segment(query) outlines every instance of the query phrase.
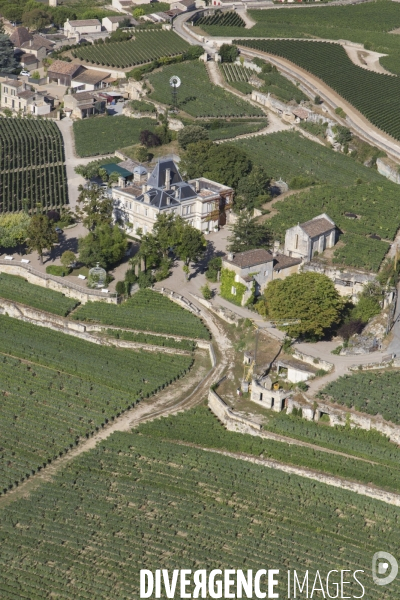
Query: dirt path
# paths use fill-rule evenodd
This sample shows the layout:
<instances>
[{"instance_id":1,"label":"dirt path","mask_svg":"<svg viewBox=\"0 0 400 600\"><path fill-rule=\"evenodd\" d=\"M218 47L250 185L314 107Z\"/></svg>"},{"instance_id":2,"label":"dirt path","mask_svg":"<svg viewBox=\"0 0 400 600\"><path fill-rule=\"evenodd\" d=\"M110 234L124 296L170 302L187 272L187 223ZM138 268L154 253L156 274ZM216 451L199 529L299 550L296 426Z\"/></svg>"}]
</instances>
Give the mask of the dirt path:
<instances>
[{"instance_id":1,"label":"dirt path","mask_svg":"<svg viewBox=\"0 0 400 600\"><path fill-rule=\"evenodd\" d=\"M355 65L367 70L382 74L393 75L393 73L389 72L381 65L379 61L380 57L386 56L388 55L363 49L361 50L354 47L346 44L342 44L346 52L350 59Z\"/></svg>"}]
</instances>

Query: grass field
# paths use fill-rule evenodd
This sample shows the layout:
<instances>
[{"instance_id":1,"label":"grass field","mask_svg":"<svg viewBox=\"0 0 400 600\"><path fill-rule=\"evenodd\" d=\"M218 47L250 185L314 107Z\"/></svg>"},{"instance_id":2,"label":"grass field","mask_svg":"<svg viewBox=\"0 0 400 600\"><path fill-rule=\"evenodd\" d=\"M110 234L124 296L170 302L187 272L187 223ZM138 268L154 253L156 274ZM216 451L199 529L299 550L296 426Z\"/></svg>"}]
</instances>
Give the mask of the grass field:
<instances>
[{"instance_id":1,"label":"grass field","mask_svg":"<svg viewBox=\"0 0 400 600\"><path fill-rule=\"evenodd\" d=\"M9 300L17 302L54 314L61 316L65 316L79 304L78 300L68 298L61 293L29 283L21 277L0 273L0 297Z\"/></svg>"},{"instance_id":2,"label":"grass field","mask_svg":"<svg viewBox=\"0 0 400 600\"><path fill-rule=\"evenodd\" d=\"M374 233L385 240L393 240L399 225L397 205L398 191L396 184L390 182L374 170L357 163L354 159L308 140L293 132L281 132L245 140L238 140L237 144L248 152L254 163L264 166L271 178L281 178L288 182L290 188L295 189L300 177L306 185L312 186L309 190L290 196L281 202L275 203L274 208L279 212L268 221L274 236L283 242L285 230L299 222L304 222L324 212L330 215L345 234L341 239L346 245L335 250L334 260L339 264L364 268L376 271L388 249L388 243L367 237ZM354 212L358 217L354 221L345 216L345 212Z\"/></svg>"},{"instance_id":3,"label":"grass field","mask_svg":"<svg viewBox=\"0 0 400 600\"><path fill-rule=\"evenodd\" d=\"M203 29L212 35L237 37L307 38L319 38L331 40L343 39L367 45L366 48L389 55L379 59L382 65L394 73L400 74L400 36L388 32L400 27L400 7L397 3L390 0L378 0L373 2L344 6L313 7L309 7L305 10L275 10L271 11L259 10L249 10L249 16L257 22L255 26L249 29L234 27L202 26Z\"/></svg>"},{"instance_id":4,"label":"grass field","mask_svg":"<svg viewBox=\"0 0 400 600\"><path fill-rule=\"evenodd\" d=\"M303 577L307 568L313 576L317 568L325 575L332 569L365 570L358 576L368 591L363 598L386 600L400 597L400 582L396 579L387 591L374 585L370 574L371 556L380 547L396 555L398 547L398 508L352 493L299 477L175 443L159 440L156 423L144 433L117 433L66 467L49 482L3 509L0 530L0 587L2 599L28 598L34 600L52 597L105 600L139 597L139 569L243 569L281 569L279 597L285 597L286 569L296 569ZM346 587L347 596L359 596L362 590L354 582Z\"/></svg>"},{"instance_id":5,"label":"grass field","mask_svg":"<svg viewBox=\"0 0 400 600\"><path fill-rule=\"evenodd\" d=\"M199 62L188 62L165 67L160 71L149 75L148 78L154 89L150 96L154 100L170 105L172 103L171 90L169 80L172 75L178 75L183 83L178 89L177 100L178 108L195 117L222 117L263 116L263 112L258 108L215 85L211 84L204 64ZM207 88L207 94L203 93Z\"/></svg>"},{"instance_id":6,"label":"grass field","mask_svg":"<svg viewBox=\"0 0 400 600\"><path fill-rule=\"evenodd\" d=\"M0 390L0 418L2 424L0 474L0 492L4 491L30 475L75 445L77 440L87 437L110 420L132 406L141 398L148 396L182 375L190 368L193 359L189 356L158 354L119 349L101 346L61 333L26 323L0 315L0 361L1 365Z\"/></svg>"},{"instance_id":7,"label":"grass field","mask_svg":"<svg viewBox=\"0 0 400 600\"><path fill-rule=\"evenodd\" d=\"M235 138L237 136L256 132L268 126L268 122L267 119L261 121L250 121L239 123L232 121L226 121L219 127L215 129L209 128L208 130L209 138L214 141L215 140Z\"/></svg>"},{"instance_id":8,"label":"grass field","mask_svg":"<svg viewBox=\"0 0 400 600\"><path fill-rule=\"evenodd\" d=\"M112 153L117 149L134 144L139 143L139 136L141 131L145 129L153 131L156 124L156 120L147 118L135 119L121 115L116 117L94 117L89 119L79 120L74 122L73 127L76 153L81 157L93 156Z\"/></svg>"},{"instance_id":9,"label":"grass field","mask_svg":"<svg viewBox=\"0 0 400 600\"><path fill-rule=\"evenodd\" d=\"M168 334L173 334L187 337L209 339L210 334L200 319L167 298L156 292L147 290L140 290L132 297L120 305L114 305L97 302L89 302L82 306L74 313L73 318L79 320L95 322L116 327L121 327Z\"/></svg>"}]
</instances>

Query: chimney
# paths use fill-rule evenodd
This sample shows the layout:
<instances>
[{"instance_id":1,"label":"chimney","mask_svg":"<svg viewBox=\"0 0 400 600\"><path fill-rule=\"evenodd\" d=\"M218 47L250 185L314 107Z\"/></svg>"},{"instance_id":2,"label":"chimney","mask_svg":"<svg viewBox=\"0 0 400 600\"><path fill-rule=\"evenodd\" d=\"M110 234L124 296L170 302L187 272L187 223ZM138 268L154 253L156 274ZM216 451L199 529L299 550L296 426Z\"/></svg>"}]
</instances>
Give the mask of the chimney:
<instances>
[{"instance_id":1,"label":"chimney","mask_svg":"<svg viewBox=\"0 0 400 600\"><path fill-rule=\"evenodd\" d=\"M195 184L195 191L198 193L200 190L200 183L198 179L196 179Z\"/></svg>"},{"instance_id":2,"label":"chimney","mask_svg":"<svg viewBox=\"0 0 400 600\"><path fill-rule=\"evenodd\" d=\"M170 184L171 176L170 170L168 167L165 171L165 185L166 189L168 189L170 188Z\"/></svg>"},{"instance_id":3,"label":"chimney","mask_svg":"<svg viewBox=\"0 0 400 600\"><path fill-rule=\"evenodd\" d=\"M147 188L146 184L143 184L142 187L142 194L145 194Z\"/></svg>"},{"instance_id":4,"label":"chimney","mask_svg":"<svg viewBox=\"0 0 400 600\"><path fill-rule=\"evenodd\" d=\"M119 176L118 183L119 187L123 189L123 188L127 187L124 185L126 184L125 179L126 178L120 177Z\"/></svg>"},{"instance_id":5,"label":"chimney","mask_svg":"<svg viewBox=\"0 0 400 600\"><path fill-rule=\"evenodd\" d=\"M144 196L144 202L149 204L150 202L150 197L148 193L145 193Z\"/></svg>"},{"instance_id":6,"label":"chimney","mask_svg":"<svg viewBox=\"0 0 400 600\"><path fill-rule=\"evenodd\" d=\"M175 191L175 198L179 200L179 188L176 188Z\"/></svg>"},{"instance_id":7,"label":"chimney","mask_svg":"<svg viewBox=\"0 0 400 600\"><path fill-rule=\"evenodd\" d=\"M228 253L228 259L229 261L233 261L234 257L234 254L232 253Z\"/></svg>"},{"instance_id":8,"label":"chimney","mask_svg":"<svg viewBox=\"0 0 400 600\"><path fill-rule=\"evenodd\" d=\"M168 195L166 201L167 206L170 206L170 198Z\"/></svg>"}]
</instances>

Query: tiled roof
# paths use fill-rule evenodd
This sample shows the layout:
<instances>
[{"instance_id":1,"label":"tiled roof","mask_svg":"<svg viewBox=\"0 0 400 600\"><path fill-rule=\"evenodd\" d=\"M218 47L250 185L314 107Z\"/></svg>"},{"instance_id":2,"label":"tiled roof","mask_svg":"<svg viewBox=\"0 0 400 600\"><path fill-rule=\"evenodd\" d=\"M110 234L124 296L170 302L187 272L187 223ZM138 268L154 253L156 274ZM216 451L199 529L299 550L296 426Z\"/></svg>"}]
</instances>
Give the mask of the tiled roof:
<instances>
[{"instance_id":1,"label":"tiled roof","mask_svg":"<svg viewBox=\"0 0 400 600\"><path fill-rule=\"evenodd\" d=\"M308 118L309 114L305 109L301 108L297 108L292 111L292 112L295 116L301 118L299 119L304 119L304 120Z\"/></svg>"},{"instance_id":2,"label":"tiled roof","mask_svg":"<svg viewBox=\"0 0 400 600\"><path fill-rule=\"evenodd\" d=\"M72 27L97 26L100 26L101 24L99 20L97 19L87 19L85 20L70 20L69 23Z\"/></svg>"},{"instance_id":3,"label":"tiled roof","mask_svg":"<svg viewBox=\"0 0 400 600\"><path fill-rule=\"evenodd\" d=\"M79 100L79 101L92 100L94 96L92 91L84 91L82 92L80 92L73 94L72 95L73 98Z\"/></svg>"},{"instance_id":4,"label":"tiled roof","mask_svg":"<svg viewBox=\"0 0 400 600\"><path fill-rule=\"evenodd\" d=\"M106 18L112 23L116 23L124 20L128 17L122 15L120 16L109 16L104 18Z\"/></svg>"},{"instance_id":5,"label":"tiled roof","mask_svg":"<svg viewBox=\"0 0 400 600\"><path fill-rule=\"evenodd\" d=\"M10 87L18 87L16 88L23 86L23 82L22 81L12 80L5 80L2 85L6 85Z\"/></svg>"},{"instance_id":6,"label":"tiled roof","mask_svg":"<svg viewBox=\"0 0 400 600\"><path fill-rule=\"evenodd\" d=\"M39 50L41 48L47 48L46 44L42 42L42 40L40 36L36 36L36 39L30 40L26 42L23 43L21 47L25 49Z\"/></svg>"},{"instance_id":7,"label":"tiled roof","mask_svg":"<svg viewBox=\"0 0 400 600\"><path fill-rule=\"evenodd\" d=\"M232 264L241 268L247 268L263 264L275 260L271 253L264 249L253 249L255 250L250 250L240 253L234 255L232 260L225 258L224 260Z\"/></svg>"},{"instance_id":8,"label":"tiled roof","mask_svg":"<svg viewBox=\"0 0 400 600\"><path fill-rule=\"evenodd\" d=\"M18 94L18 97L23 99L27 99L35 96L35 92L30 91L28 90L24 91L23 91Z\"/></svg>"},{"instance_id":9,"label":"tiled roof","mask_svg":"<svg viewBox=\"0 0 400 600\"><path fill-rule=\"evenodd\" d=\"M307 235L311 238L313 238L328 232L335 228L335 225L330 222L326 218L322 217L323 218L316 218L301 224L300 226Z\"/></svg>"},{"instance_id":10,"label":"tiled roof","mask_svg":"<svg viewBox=\"0 0 400 600\"><path fill-rule=\"evenodd\" d=\"M73 79L79 83L95 85L100 82L106 79L110 76L110 73L105 72L101 72L88 69L85 70L73 77Z\"/></svg>"},{"instance_id":11,"label":"tiled roof","mask_svg":"<svg viewBox=\"0 0 400 600\"><path fill-rule=\"evenodd\" d=\"M48 68L48 73L55 73L65 75L69 75L73 76L81 67L81 65L59 60L55 60Z\"/></svg>"},{"instance_id":12,"label":"tiled roof","mask_svg":"<svg viewBox=\"0 0 400 600\"><path fill-rule=\"evenodd\" d=\"M287 256L285 255L279 254L274 257L274 271L276 271L291 267L301 263L301 259Z\"/></svg>"},{"instance_id":13,"label":"tiled roof","mask_svg":"<svg viewBox=\"0 0 400 600\"><path fill-rule=\"evenodd\" d=\"M33 38L32 34L30 34L27 28L23 27L17 27L11 35L10 37L10 41L18 48L22 46L22 44L32 39Z\"/></svg>"}]
</instances>

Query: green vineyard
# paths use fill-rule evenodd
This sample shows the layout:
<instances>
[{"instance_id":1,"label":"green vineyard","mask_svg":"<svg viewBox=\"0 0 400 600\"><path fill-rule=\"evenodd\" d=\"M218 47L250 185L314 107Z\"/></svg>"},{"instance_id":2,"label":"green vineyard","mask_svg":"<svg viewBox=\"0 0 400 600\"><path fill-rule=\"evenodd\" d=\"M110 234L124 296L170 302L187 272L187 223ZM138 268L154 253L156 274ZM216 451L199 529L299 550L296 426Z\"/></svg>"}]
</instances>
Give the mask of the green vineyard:
<instances>
[{"instance_id":1,"label":"green vineyard","mask_svg":"<svg viewBox=\"0 0 400 600\"><path fill-rule=\"evenodd\" d=\"M322 397L328 396L336 403L341 404L358 411L366 413L370 415L380 415L386 420L400 425L400 408L398 400L398 393L400 381L400 373L396 371L395 372L365 373L356 373L352 375L346 375L331 383L326 386L319 395Z\"/></svg>"},{"instance_id":2,"label":"green vineyard","mask_svg":"<svg viewBox=\"0 0 400 600\"><path fill-rule=\"evenodd\" d=\"M64 161L64 152L62 136L56 124L50 120L34 119L16 119L2 117L0 121L0 212L15 212L23 209L30 210L36 209L36 203L41 203L42 207L46 209L61 207L68 202L67 182Z\"/></svg>"},{"instance_id":3,"label":"green vineyard","mask_svg":"<svg viewBox=\"0 0 400 600\"><path fill-rule=\"evenodd\" d=\"M351 61L343 47L337 44L323 42L267 40L236 40L234 43L286 58L321 79L361 112L368 120L386 133L400 141L400 115L397 110L398 99L400 95L400 78L392 76L373 72L357 66Z\"/></svg>"},{"instance_id":4,"label":"green vineyard","mask_svg":"<svg viewBox=\"0 0 400 600\"><path fill-rule=\"evenodd\" d=\"M242 18L236 12L232 11L223 12L217 9L214 14L202 17L195 22L195 25L211 25L225 27L239 27L244 28L246 24Z\"/></svg>"},{"instance_id":5,"label":"green vineyard","mask_svg":"<svg viewBox=\"0 0 400 600\"><path fill-rule=\"evenodd\" d=\"M0 473L0 493L7 491L68 450L132 406L141 398L145 398L164 387L184 374L191 366L192 358L187 356L128 350L102 346L45 328L26 323L0 315L0 398L0 418L2 423Z\"/></svg>"},{"instance_id":6,"label":"green vineyard","mask_svg":"<svg viewBox=\"0 0 400 600\"><path fill-rule=\"evenodd\" d=\"M77 300L68 298L59 292L29 283L21 277L0 273L0 297L9 300L17 302L60 316L65 316L75 308L79 303Z\"/></svg>"},{"instance_id":7,"label":"green vineyard","mask_svg":"<svg viewBox=\"0 0 400 600\"><path fill-rule=\"evenodd\" d=\"M154 90L149 97L154 100L171 105L171 89L169 85L169 80L172 75L178 75L183 83L178 89L177 98L178 108L195 117L229 117L260 116L264 114L261 109L211 83L204 63L192 61L164 67L160 72L151 73L148 78ZM207 95L203 92L207 88Z\"/></svg>"},{"instance_id":8,"label":"green vineyard","mask_svg":"<svg viewBox=\"0 0 400 600\"><path fill-rule=\"evenodd\" d=\"M227 63L221 63L220 67L222 70L226 80L229 82L241 81L242 82L247 82L252 75L256 74L255 71L240 65Z\"/></svg>"},{"instance_id":9,"label":"green vineyard","mask_svg":"<svg viewBox=\"0 0 400 600\"><path fill-rule=\"evenodd\" d=\"M139 569L146 569L223 569L280 569L279 598L287 597L286 569L296 569L303 580L305 571L309 570L311 582L317 569L325 575L332 569L360 569L359 578L366 590L364 600L400 598L400 580L396 579L386 591L373 583L371 575L371 556L381 547L396 556L398 549L398 508L345 490L232 458L157 439L148 434L116 433L65 467L49 481L3 508L0 529L0 593L2 600L61 598L79 600L139 599ZM345 573L352 582L344 587L347 597L361 597L362 590L349 573ZM313 598L324 598L318 591ZM331 586L331 598L336 595Z\"/></svg>"},{"instance_id":10,"label":"green vineyard","mask_svg":"<svg viewBox=\"0 0 400 600\"><path fill-rule=\"evenodd\" d=\"M74 319L99 323L116 327L121 327L168 334L173 334L193 338L210 339L210 334L200 319L157 292L145 289L139 291L131 298L120 305L113 305L100 302L90 302L80 307L72 315Z\"/></svg>"},{"instance_id":11,"label":"green vineyard","mask_svg":"<svg viewBox=\"0 0 400 600\"><path fill-rule=\"evenodd\" d=\"M93 64L102 65L122 69L150 62L156 59L174 56L181 54L188 49L189 44L171 31L158 31L140 32L136 32L133 40L100 45L87 46L73 51L74 57Z\"/></svg>"}]
</instances>

